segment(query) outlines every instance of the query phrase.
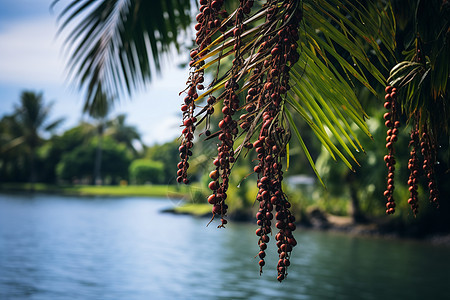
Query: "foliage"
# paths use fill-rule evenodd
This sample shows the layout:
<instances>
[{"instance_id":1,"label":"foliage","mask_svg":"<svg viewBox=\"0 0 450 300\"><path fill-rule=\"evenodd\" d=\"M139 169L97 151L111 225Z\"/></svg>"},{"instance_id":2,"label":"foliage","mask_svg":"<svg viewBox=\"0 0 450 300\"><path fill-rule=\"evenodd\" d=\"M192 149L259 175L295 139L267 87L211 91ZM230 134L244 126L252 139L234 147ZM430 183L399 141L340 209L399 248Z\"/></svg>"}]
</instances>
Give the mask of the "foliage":
<instances>
[{"instance_id":1,"label":"foliage","mask_svg":"<svg viewBox=\"0 0 450 300\"><path fill-rule=\"evenodd\" d=\"M418 123L419 128L427 127L431 134L436 138L441 134L448 132L450 111L448 104L449 98L449 87L448 83L450 72L450 36L449 32L450 26L450 4L446 1L432 0L434 1L411 1L410 6L416 10L409 17L412 24L408 31L401 34L414 37L405 45L400 62L391 69L388 83L399 90L399 99L401 107L401 112L405 114L410 122Z\"/></svg>"},{"instance_id":2,"label":"foliage","mask_svg":"<svg viewBox=\"0 0 450 300\"><path fill-rule=\"evenodd\" d=\"M115 140L120 143L126 144L127 150L128 148L135 157L139 153L135 146L133 142L138 142L142 147L144 146L141 139L139 132L136 127L126 124L126 114L120 114L113 119L106 121L106 126L105 135L110 136Z\"/></svg>"},{"instance_id":3,"label":"foliage","mask_svg":"<svg viewBox=\"0 0 450 300\"><path fill-rule=\"evenodd\" d=\"M388 128L386 146L390 151L384 158L389 169L387 187L384 193L387 198L387 213L394 213L396 204L392 194L394 187L394 173L396 161L394 148L399 128L402 124L400 121L403 116L410 125L410 139L408 145L410 149L410 157L408 161L408 167L410 174L407 182L409 187L410 195L408 201L414 214L418 214L418 192L419 180L422 175L426 177L429 194L429 200L439 206L439 185L436 167L439 163L438 157L443 141L448 140L448 131L450 123L449 92L448 82L450 71L450 5L448 1L413 1L409 4L415 9L414 13L406 17L399 13L398 18L403 21L403 31L397 34L412 37L403 41L404 50L400 58L400 62L391 69L385 96L386 101L384 105L388 111L384 116Z\"/></svg>"},{"instance_id":4,"label":"foliage","mask_svg":"<svg viewBox=\"0 0 450 300\"><path fill-rule=\"evenodd\" d=\"M38 146L42 145L42 141L41 134L45 131L51 131L61 124L63 120L59 119L54 121L49 120L52 104L44 104L43 93L37 93L30 91L23 91L20 96L20 104L15 106L14 112L11 116L7 116L2 119L2 144L0 149L4 162L2 165L2 172L7 172L5 168L14 168L7 160L11 159L20 165L25 163L28 167L28 174L30 182L35 182L37 178L36 167L36 151ZM20 178L20 174L16 174Z\"/></svg>"},{"instance_id":5,"label":"foliage","mask_svg":"<svg viewBox=\"0 0 450 300\"><path fill-rule=\"evenodd\" d=\"M146 159L154 161L160 162L164 165L163 172L163 176L162 183L173 184L175 183L176 170L177 172L176 164L173 162L176 162L178 158L178 143L175 139L174 141L168 142L161 145L154 145L148 148L145 154Z\"/></svg>"},{"instance_id":6,"label":"foliage","mask_svg":"<svg viewBox=\"0 0 450 300\"><path fill-rule=\"evenodd\" d=\"M94 126L85 122L83 122L78 125L65 131L62 135L53 135L43 146L39 148L40 155L39 156L39 181L44 182L53 183L57 182L56 168L61 159L64 154L69 152L81 145L87 144L94 136Z\"/></svg>"},{"instance_id":7,"label":"foliage","mask_svg":"<svg viewBox=\"0 0 450 300\"><path fill-rule=\"evenodd\" d=\"M303 17L299 31L299 62L293 65L290 72L292 88L283 105L290 106L305 119L322 142L333 155L339 155L349 167L349 162L330 140L325 128L329 128L350 157L355 159L345 144L345 139L357 150L361 145L353 142L354 134L345 121L344 116L357 123L367 134L367 129L363 121L366 117L354 94L351 81L345 81L352 76L374 92L363 71L364 67L383 84L384 78L374 65L370 63L366 54L367 50L362 40L368 40L372 50L379 54L379 60L383 62L384 54L380 52L379 45L374 42L379 33L384 46L392 51L393 47L393 33L390 11L379 10L372 2L365 8L344 1L342 5L336 7L324 1L304 1L301 9ZM257 65L271 57L271 47L260 48L268 38L267 33L275 31L270 22L262 23L268 4L260 10L254 13L245 23L247 30L241 34L246 45L240 49L239 55L245 60L245 64L232 67L239 70L237 75L245 85L237 91L244 93L254 85L258 77L252 74ZM197 72L201 72L205 69L215 69L223 59L235 53L233 46L236 41L231 29L211 42L194 57ZM230 79L233 68L219 78L215 77L208 90L196 99L197 101L225 86L225 82ZM345 21L344 14L350 14L355 24ZM288 112L280 115L285 123L289 123ZM261 110L251 112L251 116L261 116ZM262 117L253 119L253 130ZM231 24L236 11L226 20ZM344 49L345 53L338 52L336 44ZM222 92L214 104L226 96ZM217 30L211 30L211 37L217 36ZM282 13L278 14L276 20L281 20ZM380 23L374 22L376 16L380 19ZM336 22L336 27L327 24ZM246 143L252 134L247 134ZM252 22L257 23L251 28ZM352 62L347 62L347 56ZM355 27L362 28L357 31Z\"/></svg>"},{"instance_id":8,"label":"foliage","mask_svg":"<svg viewBox=\"0 0 450 300\"><path fill-rule=\"evenodd\" d=\"M323 190L321 186L317 186L315 201L324 201L336 197L342 197L356 202L365 216L377 216L384 212L383 208L385 205L382 197L384 189L385 180L385 170L383 158L386 149L383 143L385 136L385 128L383 123L382 112L379 111L373 115L371 119L366 122L373 137L373 142L359 132L359 137L366 146L364 153L359 153L356 157L364 160L361 165L353 172L341 164L334 161L328 152L323 148L316 162L319 173L323 174L323 178L327 185L327 190ZM404 149L399 149L396 153L399 159L406 159L409 153ZM406 172L403 166L399 165L397 169L399 178L406 179ZM402 130L398 136L399 141L406 142L408 138L408 134ZM356 200L351 198L356 196Z\"/></svg>"},{"instance_id":9,"label":"foliage","mask_svg":"<svg viewBox=\"0 0 450 300\"><path fill-rule=\"evenodd\" d=\"M84 145L80 145L69 152L64 154L57 166L57 173L60 178L71 182L75 180L81 181L84 178L91 177L93 173L95 155L98 141L94 140ZM113 182L117 182L121 179L127 179L128 175L128 168L131 161L127 153L124 145L119 145L107 137L102 144L102 152L103 178L110 177Z\"/></svg>"},{"instance_id":10,"label":"foliage","mask_svg":"<svg viewBox=\"0 0 450 300\"><path fill-rule=\"evenodd\" d=\"M86 92L84 111L90 111L103 94L107 99L114 99L126 93L130 94L150 81L154 72L160 70L163 56L180 47L179 37L180 31L187 28L190 24L190 1L167 0L161 1L126 0L87 0L83 1L71 1L59 12L60 31L67 30L74 25L66 40L70 54L68 65L75 84L82 90ZM55 0L52 4L52 9L56 6L60 0Z\"/></svg>"},{"instance_id":11,"label":"foliage","mask_svg":"<svg viewBox=\"0 0 450 300\"><path fill-rule=\"evenodd\" d=\"M132 162L129 168L129 174L131 181L135 184L147 184L145 183L159 184L164 183L164 163L157 161L153 161L145 159L137 159Z\"/></svg>"}]
</instances>

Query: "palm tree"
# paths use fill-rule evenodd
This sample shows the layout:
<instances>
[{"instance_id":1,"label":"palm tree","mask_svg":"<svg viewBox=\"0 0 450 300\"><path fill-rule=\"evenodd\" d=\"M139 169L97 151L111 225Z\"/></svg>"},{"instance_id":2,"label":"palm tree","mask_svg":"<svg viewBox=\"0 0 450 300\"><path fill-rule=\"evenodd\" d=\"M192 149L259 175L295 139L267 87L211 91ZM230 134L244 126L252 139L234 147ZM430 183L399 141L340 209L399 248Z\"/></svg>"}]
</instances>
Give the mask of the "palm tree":
<instances>
[{"instance_id":1,"label":"palm tree","mask_svg":"<svg viewBox=\"0 0 450 300\"><path fill-rule=\"evenodd\" d=\"M106 119L110 111L111 107L111 101L105 93L96 93L95 100L91 106L87 107L87 111L90 116L95 119L97 123L94 127L98 138L98 143L97 143L95 160L93 172L92 185L101 184L102 180L101 173L102 151L103 141L104 134L107 121Z\"/></svg>"},{"instance_id":2,"label":"palm tree","mask_svg":"<svg viewBox=\"0 0 450 300\"><path fill-rule=\"evenodd\" d=\"M131 151L134 156L137 156L138 152L133 142L138 142L143 147L145 146L142 142L141 137L136 127L126 124L126 114L120 114L113 119L106 122L107 127L105 131L105 135L113 137L117 142L125 144L127 148Z\"/></svg>"},{"instance_id":3,"label":"palm tree","mask_svg":"<svg viewBox=\"0 0 450 300\"><path fill-rule=\"evenodd\" d=\"M20 97L20 105L15 106L15 110L10 123L12 131L15 133L15 138L9 141L5 146L7 149L11 149L21 145L25 145L30 165L30 182L33 183L37 180L35 162L36 148L42 143L42 139L40 135L42 131L51 131L61 124L64 119L60 119L53 121L49 121L49 115L53 104L44 104L43 94L30 91L23 91Z\"/></svg>"}]
</instances>

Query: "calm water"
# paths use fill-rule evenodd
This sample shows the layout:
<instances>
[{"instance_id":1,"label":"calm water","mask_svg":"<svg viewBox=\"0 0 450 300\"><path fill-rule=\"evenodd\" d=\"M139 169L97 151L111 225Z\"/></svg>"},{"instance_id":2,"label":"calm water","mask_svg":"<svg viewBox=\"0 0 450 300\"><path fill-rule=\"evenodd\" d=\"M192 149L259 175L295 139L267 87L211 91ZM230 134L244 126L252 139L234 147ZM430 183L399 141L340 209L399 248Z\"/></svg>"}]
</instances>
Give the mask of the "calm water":
<instances>
[{"instance_id":1,"label":"calm water","mask_svg":"<svg viewBox=\"0 0 450 300\"><path fill-rule=\"evenodd\" d=\"M276 261L275 248L271 247L264 273L260 277L255 257L258 251L255 233L256 225L234 223L220 230L213 226L206 227L208 220L160 213L161 209L176 205L173 200L140 198L84 198L38 195L0 195L0 299L270 299L449 299L450 291L450 248L436 247L417 242L348 237L344 235L297 230L296 235L299 244L294 251L288 278L281 284L276 281L275 267Z\"/></svg>"}]
</instances>

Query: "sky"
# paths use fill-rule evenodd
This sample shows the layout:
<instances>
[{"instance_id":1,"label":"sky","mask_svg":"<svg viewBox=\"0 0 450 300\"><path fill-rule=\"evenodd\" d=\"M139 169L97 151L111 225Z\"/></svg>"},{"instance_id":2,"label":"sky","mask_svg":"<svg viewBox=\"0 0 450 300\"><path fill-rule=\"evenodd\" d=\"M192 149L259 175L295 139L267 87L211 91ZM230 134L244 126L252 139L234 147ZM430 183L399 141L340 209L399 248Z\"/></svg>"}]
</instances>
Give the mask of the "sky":
<instances>
[{"instance_id":1,"label":"sky","mask_svg":"<svg viewBox=\"0 0 450 300\"><path fill-rule=\"evenodd\" d=\"M22 91L42 92L45 103L53 103L50 119L55 120L61 118L66 119L56 133L60 134L64 131L75 126L83 119L87 119L86 115L82 116L83 94L67 79L68 73L66 66L67 53L63 51L64 34L57 36L57 15L68 1L62 0L55 7L52 13L49 6L54 0L0 0L0 118L14 111L14 107L18 105ZM145 91L136 92L132 97L121 97L108 117L112 118L123 112L127 115L126 121L129 125L136 126L146 145L168 142L178 137L180 133L181 115L179 109L182 97L177 94L185 88L185 84L189 70L180 68L177 65L187 59L184 53L178 55L174 54L167 61L162 71L161 76L154 78Z\"/></svg>"}]
</instances>

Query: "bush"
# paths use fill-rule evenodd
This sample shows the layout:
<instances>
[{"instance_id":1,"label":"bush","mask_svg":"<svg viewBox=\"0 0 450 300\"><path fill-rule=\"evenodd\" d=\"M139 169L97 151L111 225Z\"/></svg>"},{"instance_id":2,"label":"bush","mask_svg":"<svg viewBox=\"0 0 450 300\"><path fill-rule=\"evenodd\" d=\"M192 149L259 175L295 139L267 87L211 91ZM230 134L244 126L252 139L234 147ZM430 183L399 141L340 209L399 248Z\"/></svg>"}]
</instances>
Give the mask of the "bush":
<instances>
[{"instance_id":1,"label":"bush","mask_svg":"<svg viewBox=\"0 0 450 300\"><path fill-rule=\"evenodd\" d=\"M129 168L129 175L131 179L134 184L143 184L148 183L159 184L164 183L164 164L161 162L144 159L137 159L132 162Z\"/></svg>"}]
</instances>

